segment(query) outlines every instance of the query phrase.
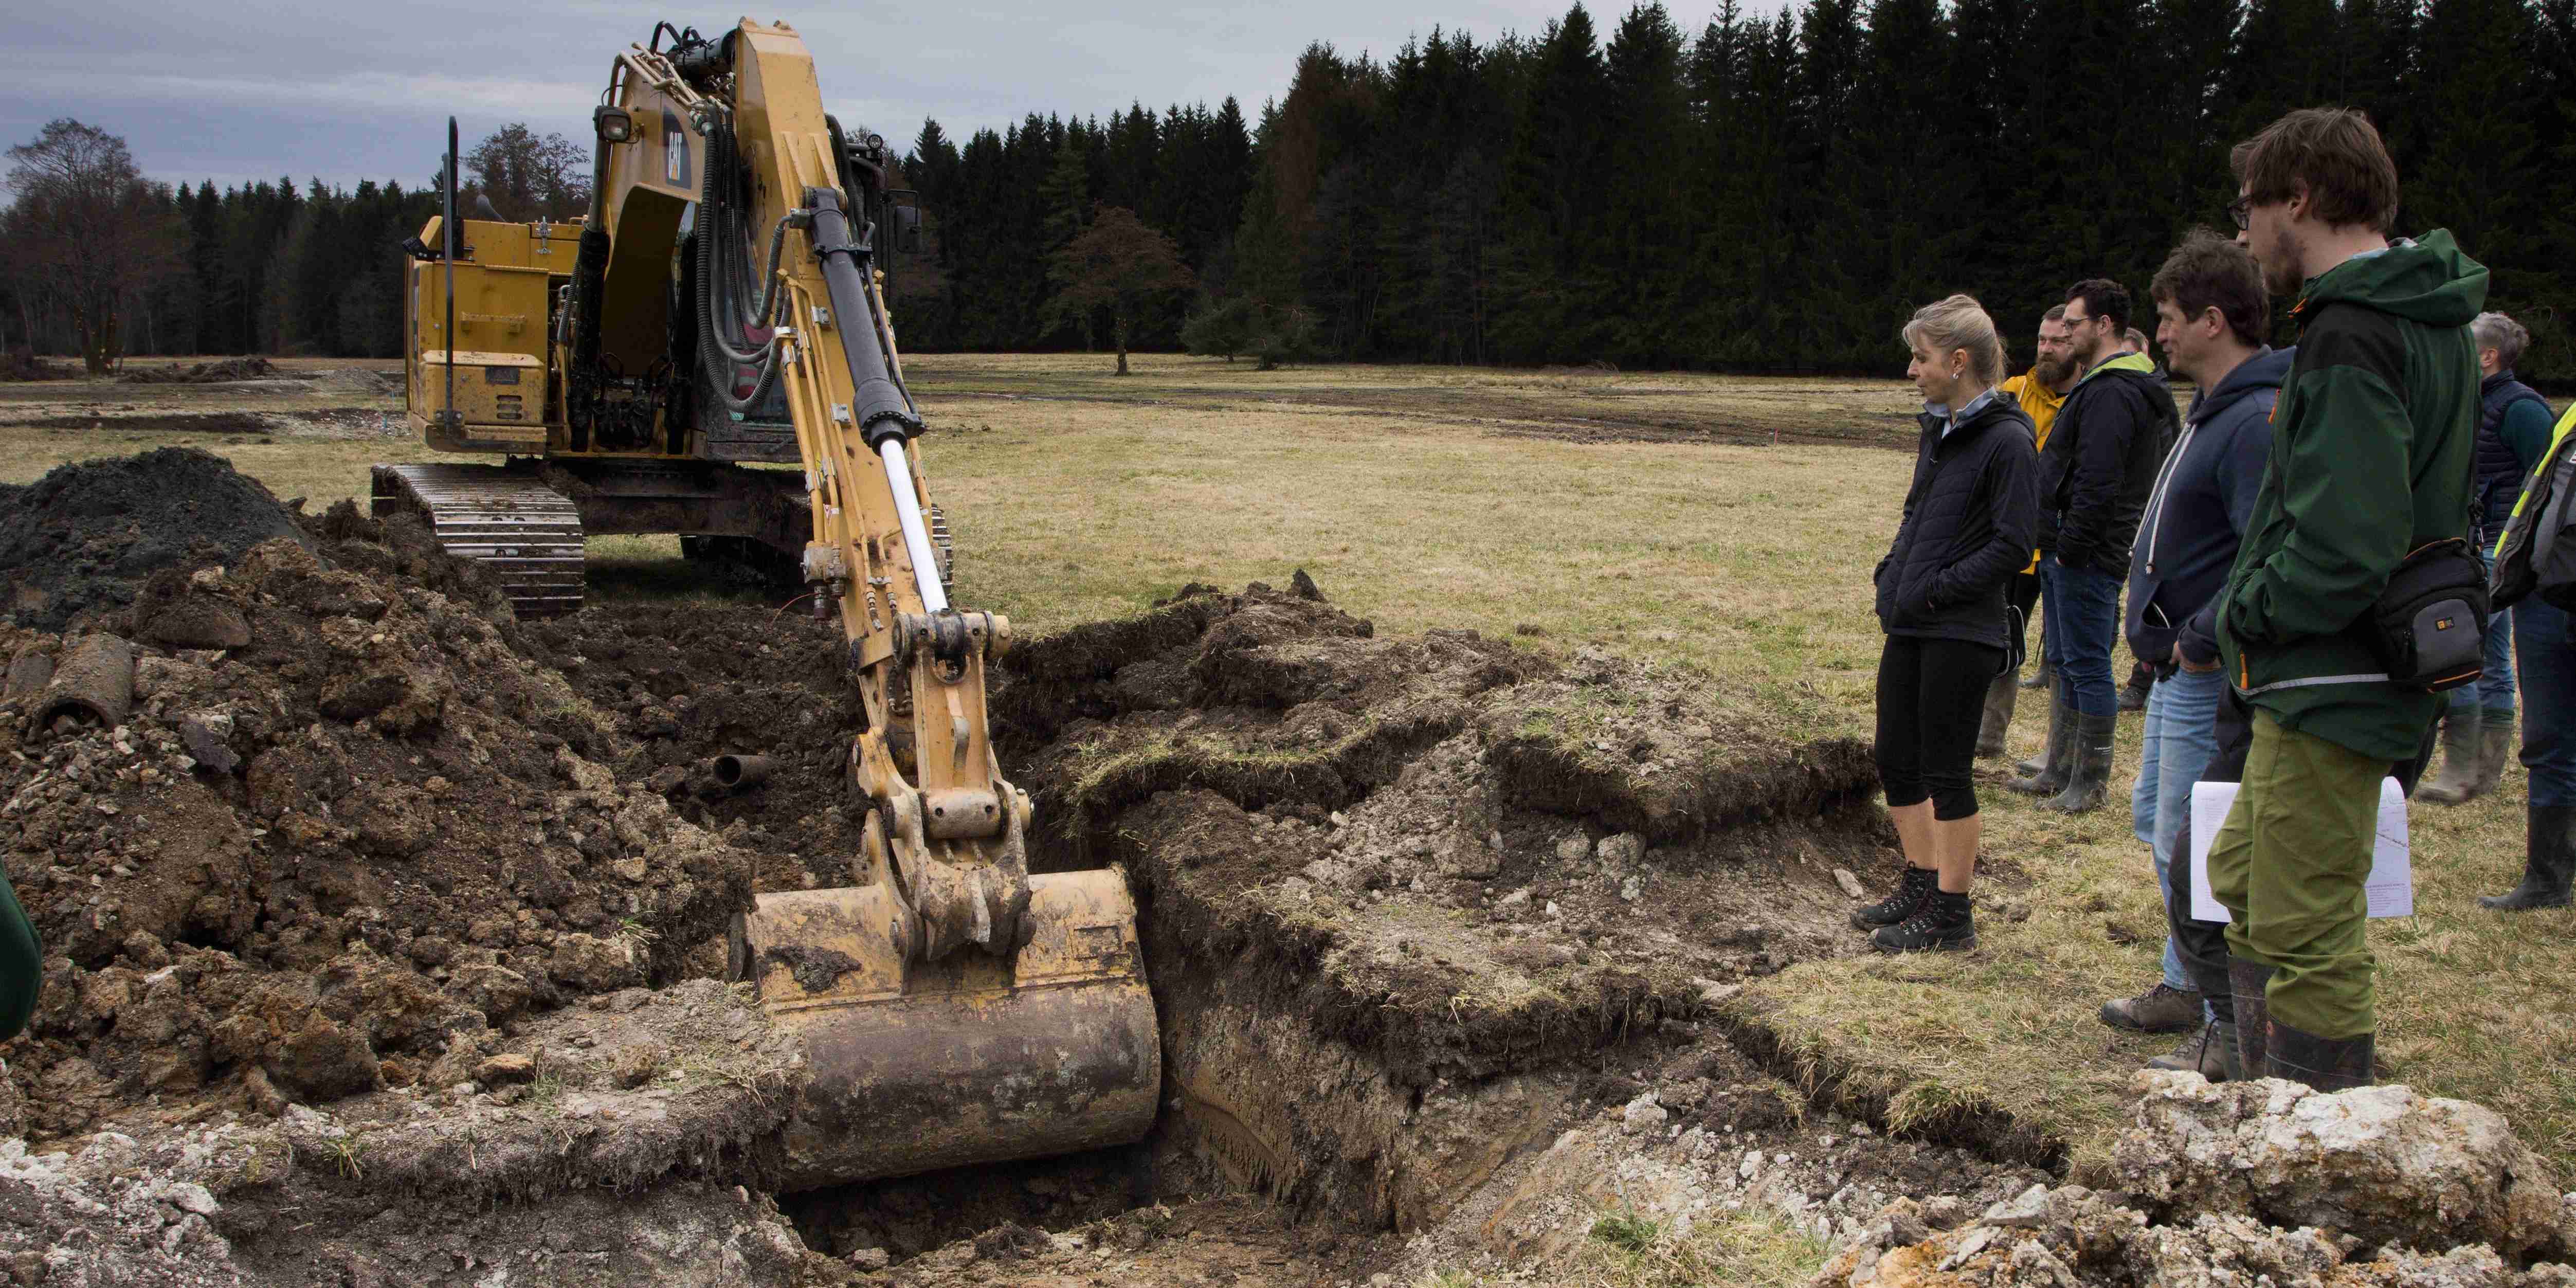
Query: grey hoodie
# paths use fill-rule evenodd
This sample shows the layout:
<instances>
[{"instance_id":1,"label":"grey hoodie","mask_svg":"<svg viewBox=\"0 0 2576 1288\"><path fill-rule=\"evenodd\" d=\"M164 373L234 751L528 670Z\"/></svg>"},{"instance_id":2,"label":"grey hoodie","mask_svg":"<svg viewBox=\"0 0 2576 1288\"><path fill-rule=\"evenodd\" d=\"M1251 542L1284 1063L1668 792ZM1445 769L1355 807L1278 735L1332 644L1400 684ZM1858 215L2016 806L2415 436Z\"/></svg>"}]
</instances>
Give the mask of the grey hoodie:
<instances>
[{"instance_id":1,"label":"grey hoodie","mask_svg":"<svg viewBox=\"0 0 2576 1288\"><path fill-rule=\"evenodd\" d=\"M2184 432L2163 463L2143 513L2130 564L2125 633L2133 654L2160 674L2169 672L2175 642L2196 665L2218 662L2214 612L2251 514L2269 460L2272 406L2297 350L2266 348L2237 366L2215 389L2200 391L2186 416Z\"/></svg>"}]
</instances>

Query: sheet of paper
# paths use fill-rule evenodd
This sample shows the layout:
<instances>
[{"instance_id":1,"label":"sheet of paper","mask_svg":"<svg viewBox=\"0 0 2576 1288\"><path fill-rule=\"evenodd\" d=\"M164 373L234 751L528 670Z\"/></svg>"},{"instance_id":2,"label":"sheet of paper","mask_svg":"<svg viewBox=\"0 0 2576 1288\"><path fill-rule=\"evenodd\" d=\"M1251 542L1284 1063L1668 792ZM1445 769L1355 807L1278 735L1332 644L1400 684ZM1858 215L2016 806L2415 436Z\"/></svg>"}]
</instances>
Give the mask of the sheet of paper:
<instances>
[{"instance_id":1,"label":"sheet of paper","mask_svg":"<svg viewBox=\"0 0 2576 1288\"><path fill-rule=\"evenodd\" d=\"M2409 836L2405 796L2394 778L2382 779L2373 865L2364 887L2370 918L2413 916L2414 911ZM2202 782L2193 787L2189 836L2191 915L2195 920L2226 922L2231 918L2211 893L2207 865L2209 850L2235 800L2239 784Z\"/></svg>"}]
</instances>

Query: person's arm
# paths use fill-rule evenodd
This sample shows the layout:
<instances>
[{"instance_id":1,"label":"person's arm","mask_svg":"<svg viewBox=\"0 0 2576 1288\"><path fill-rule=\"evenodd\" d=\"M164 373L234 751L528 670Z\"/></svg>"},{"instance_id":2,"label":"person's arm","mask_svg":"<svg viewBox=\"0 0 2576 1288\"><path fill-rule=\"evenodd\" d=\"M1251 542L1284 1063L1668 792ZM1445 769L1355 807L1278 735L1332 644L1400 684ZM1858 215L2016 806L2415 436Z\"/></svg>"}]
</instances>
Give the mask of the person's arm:
<instances>
[{"instance_id":1,"label":"person's arm","mask_svg":"<svg viewBox=\"0 0 2576 1288\"><path fill-rule=\"evenodd\" d=\"M2270 645L2343 631L2370 608L2407 552L2414 506L2410 488L2412 423L2395 387L2403 380L2403 343L2390 326L2330 326L2321 318L2301 347L2315 358L2298 378L2296 424L2274 427L2290 441L2280 488L2289 532L2280 547L2236 583L2221 610L2235 640Z\"/></svg>"},{"instance_id":2,"label":"person's arm","mask_svg":"<svg viewBox=\"0 0 2576 1288\"><path fill-rule=\"evenodd\" d=\"M2535 469L2546 452L2552 437L2553 417L2545 404L2528 399L2522 399L2509 406L2497 428L2498 436L2513 454L2526 477Z\"/></svg>"},{"instance_id":3,"label":"person's arm","mask_svg":"<svg viewBox=\"0 0 2576 1288\"><path fill-rule=\"evenodd\" d=\"M2017 423L1996 427L1988 432L2010 436L1994 452L1987 466L1992 535L1983 543L1936 575L1928 592L1926 608L1936 609L1998 590L2026 565L2037 525L2037 493L2035 452Z\"/></svg>"},{"instance_id":4,"label":"person's arm","mask_svg":"<svg viewBox=\"0 0 2576 1288\"><path fill-rule=\"evenodd\" d=\"M2254 414L2243 417L2216 463L2215 482L2224 502L2229 530L2241 548L2267 468L2271 444L2271 413L2278 393L2263 391L2247 398ZM2214 669L2220 662L2216 635L2218 606L2225 597L2223 585L2182 625L2177 642L2179 659L2195 670Z\"/></svg>"},{"instance_id":5,"label":"person's arm","mask_svg":"<svg viewBox=\"0 0 2576 1288\"><path fill-rule=\"evenodd\" d=\"M2088 397L2070 469L2072 473L2057 546L2058 561L2070 567L2090 568L2102 552L2105 528L2116 512L2133 436L2143 431L2141 409L2125 388L2105 388Z\"/></svg>"}]
</instances>

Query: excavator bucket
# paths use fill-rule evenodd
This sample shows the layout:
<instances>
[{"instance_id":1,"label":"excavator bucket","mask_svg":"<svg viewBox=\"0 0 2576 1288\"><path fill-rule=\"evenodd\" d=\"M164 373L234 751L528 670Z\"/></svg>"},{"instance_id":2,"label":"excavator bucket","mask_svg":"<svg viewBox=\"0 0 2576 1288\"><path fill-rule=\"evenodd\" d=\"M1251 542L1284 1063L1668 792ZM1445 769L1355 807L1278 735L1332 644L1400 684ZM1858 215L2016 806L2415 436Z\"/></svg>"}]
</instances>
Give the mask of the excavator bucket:
<instances>
[{"instance_id":1,"label":"excavator bucket","mask_svg":"<svg viewBox=\"0 0 2576 1288\"><path fill-rule=\"evenodd\" d=\"M1009 959L968 948L929 962L915 960L919 921L885 884L762 895L733 928L730 974L756 983L765 1011L803 1040L809 1075L786 1130L783 1187L791 1190L1126 1144L1142 1139L1154 1120L1161 1080L1158 1028L1138 945L1135 906L1121 871L1109 869L1032 876L1026 941Z\"/></svg>"}]
</instances>

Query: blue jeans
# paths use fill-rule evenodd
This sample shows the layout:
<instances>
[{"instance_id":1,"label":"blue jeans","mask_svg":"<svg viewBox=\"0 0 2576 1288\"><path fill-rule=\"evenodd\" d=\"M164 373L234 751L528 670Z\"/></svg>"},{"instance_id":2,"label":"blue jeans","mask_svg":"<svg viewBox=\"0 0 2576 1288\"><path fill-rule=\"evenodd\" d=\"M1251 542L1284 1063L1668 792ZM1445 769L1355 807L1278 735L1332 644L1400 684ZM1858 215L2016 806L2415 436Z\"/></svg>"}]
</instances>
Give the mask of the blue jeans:
<instances>
[{"instance_id":1,"label":"blue jeans","mask_svg":"<svg viewBox=\"0 0 2576 1288\"><path fill-rule=\"evenodd\" d=\"M2154 683L2145 706L2140 771L2132 796L2133 832L2150 849L2159 890L2170 893L2169 870L2174 863L2188 862L2191 791L2216 753L2218 711L2228 689L2224 671L2199 672L2179 671ZM2169 935L2161 966L2166 985L2185 991L2198 989Z\"/></svg>"},{"instance_id":2,"label":"blue jeans","mask_svg":"<svg viewBox=\"0 0 2576 1288\"><path fill-rule=\"evenodd\" d=\"M2513 668L2512 609L2498 611L2489 618L2481 676L2474 684L2451 691L2447 716L2456 720L2478 714L2479 709L2509 717L2514 712L2516 680ZM2494 563L2492 550L2481 550L2480 557L2491 577ZM2496 720L2493 713L2487 719Z\"/></svg>"},{"instance_id":3,"label":"blue jeans","mask_svg":"<svg viewBox=\"0 0 2576 1288\"><path fill-rule=\"evenodd\" d=\"M2569 615L2534 595L2521 601L2512 611L2514 646L2518 656L2523 718L2520 760L2529 772L2529 805L2539 807L2576 805L2576 645L2569 639Z\"/></svg>"},{"instance_id":4,"label":"blue jeans","mask_svg":"<svg viewBox=\"0 0 2576 1288\"><path fill-rule=\"evenodd\" d=\"M2117 697L2110 659L2120 626L2119 602L2125 578L2061 565L2053 554L2041 561L2046 660L2056 673L2060 699L2080 713L2109 717L2117 713Z\"/></svg>"}]
</instances>

